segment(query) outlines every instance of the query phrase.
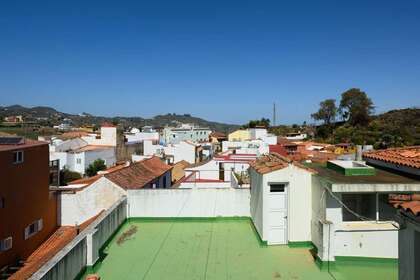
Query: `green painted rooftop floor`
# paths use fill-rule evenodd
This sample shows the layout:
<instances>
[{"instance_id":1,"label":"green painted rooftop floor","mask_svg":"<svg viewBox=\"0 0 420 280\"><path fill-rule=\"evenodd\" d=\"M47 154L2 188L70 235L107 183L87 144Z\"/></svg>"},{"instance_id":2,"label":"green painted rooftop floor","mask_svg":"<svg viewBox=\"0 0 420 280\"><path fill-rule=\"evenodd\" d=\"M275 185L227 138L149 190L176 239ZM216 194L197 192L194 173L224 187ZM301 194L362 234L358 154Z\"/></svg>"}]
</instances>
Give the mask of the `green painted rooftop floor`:
<instances>
[{"instance_id":1,"label":"green painted rooftop floor","mask_svg":"<svg viewBox=\"0 0 420 280\"><path fill-rule=\"evenodd\" d=\"M169 279L173 280L204 279L236 279L240 280L253 279L308 279L313 280L334 279L325 268L320 270L313 260L308 248L290 248L286 246L262 246L249 220L135 220L124 224L105 250L106 256L102 261L95 266L94 270L103 280L116 279L122 280L135 279ZM396 264L384 263L374 263L342 261L337 263L330 272L337 280L353 279L386 280L394 280L398 278ZM137 227L137 232L127 237L125 241L121 242L121 236L133 226Z\"/></svg>"}]
</instances>

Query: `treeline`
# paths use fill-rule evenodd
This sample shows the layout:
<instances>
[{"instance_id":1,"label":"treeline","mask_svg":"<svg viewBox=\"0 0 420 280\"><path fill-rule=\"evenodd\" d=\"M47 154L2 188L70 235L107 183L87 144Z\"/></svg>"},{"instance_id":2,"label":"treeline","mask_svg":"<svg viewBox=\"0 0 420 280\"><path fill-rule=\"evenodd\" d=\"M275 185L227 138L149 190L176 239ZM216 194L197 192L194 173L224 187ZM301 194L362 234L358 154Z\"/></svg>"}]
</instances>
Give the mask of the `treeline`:
<instances>
[{"instance_id":1,"label":"treeline","mask_svg":"<svg viewBox=\"0 0 420 280\"><path fill-rule=\"evenodd\" d=\"M372 145L376 148L383 148L413 145L420 145L420 109L416 108L390 111L380 115L374 116L374 104L367 94L359 89L353 88L341 94L341 99L337 107L335 99L327 99L320 102L319 110L311 115L314 120L322 123L315 127L315 140L333 143L350 142L356 144L361 144Z\"/></svg>"}]
</instances>

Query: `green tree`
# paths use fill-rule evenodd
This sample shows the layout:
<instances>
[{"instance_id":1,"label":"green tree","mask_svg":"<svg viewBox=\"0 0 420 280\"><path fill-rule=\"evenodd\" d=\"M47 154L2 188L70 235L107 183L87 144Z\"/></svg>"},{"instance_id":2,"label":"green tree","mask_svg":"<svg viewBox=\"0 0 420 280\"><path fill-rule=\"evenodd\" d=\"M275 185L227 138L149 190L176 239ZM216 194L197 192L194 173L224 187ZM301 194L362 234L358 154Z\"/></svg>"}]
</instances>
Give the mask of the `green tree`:
<instances>
[{"instance_id":1,"label":"green tree","mask_svg":"<svg viewBox=\"0 0 420 280\"><path fill-rule=\"evenodd\" d=\"M265 118L261 118L261 120L253 120L249 121L246 125L243 126L243 128L254 128L260 126L268 128L270 125L270 120Z\"/></svg>"},{"instance_id":2,"label":"green tree","mask_svg":"<svg viewBox=\"0 0 420 280\"><path fill-rule=\"evenodd\" d=\"M327 99L321 102L320 101L320 106L319 110L311 115L312 118L317 121L323 121L325 125L330 125L331 123L335 121L336 116L337 112L337 108L335 103L335 99Z\"/></svg>"},{"instance_id":3,"label":"green tree","mask_svg":"<svg viewBox=\"0 0 420 280\"><path fill-rule=\"evenodd\" d=\"M97 159L89 165L86 170L86 175L90 177L93 176L94 176L99 172L97 171L105 170L106 168L106 166L104 160L100 159Z\"/></svg>"},{"instance_id":4,"label":"green tree","mask_svg":"<svg viewBox=\"0 0 420 280\"><path fill-rule=\"evenodd\" d=\"M70 182L81 178L81 174L77 172L71 171L69 170L65 167L64 169L60 171L60 185L64 186L68 184Z\"/></svg>"},{"instance_id":5,"label":"green tree","mask_svg":"<svg viewBox=\"0 0 420 280\"><path fill-rule=\"evenodd\" d=\"M360 125L364 126L367 125L370 119L370 116L373 112L374 108L373 103L366 93L356 88L352 88L342 94L339 108L339 112L344 120L349 122L352 125Z\"/></svg>"}]
</instances>

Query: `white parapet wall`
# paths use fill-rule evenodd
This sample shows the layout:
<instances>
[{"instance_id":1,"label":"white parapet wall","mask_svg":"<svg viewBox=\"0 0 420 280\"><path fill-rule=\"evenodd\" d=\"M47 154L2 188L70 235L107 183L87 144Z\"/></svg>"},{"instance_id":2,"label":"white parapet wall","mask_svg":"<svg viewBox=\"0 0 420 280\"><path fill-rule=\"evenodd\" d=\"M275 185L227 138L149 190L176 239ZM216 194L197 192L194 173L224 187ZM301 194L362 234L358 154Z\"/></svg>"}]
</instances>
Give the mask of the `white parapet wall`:
<instances>
[{"instance_id":1,"label":"white parapet wall","mask_svg":"<svg viewBox=\"0 0 420 280\"><path fill-rule=\"evenodd\" d=\"M239 189L227 188L225 189L153 189L133 190L127 191L128 203L128 216L131 217L221 217L250 217L250 189Z\"/></svg>"},{"instance_id":2,"label":"white parapet wall","mask_svg":"<svg viewBox=\"0 0 420 280\"><path fill-rule=\"evenodd\" d=\"M73 192L62 192L59 197L60 201L60 207L61 217L60 225L65 226L73 226L82 224L102 211L108 209L126 193L123 190L117 186L112 182L104 177L102 177L91 185L79 191Z\"/></svg>"}]
</instances>

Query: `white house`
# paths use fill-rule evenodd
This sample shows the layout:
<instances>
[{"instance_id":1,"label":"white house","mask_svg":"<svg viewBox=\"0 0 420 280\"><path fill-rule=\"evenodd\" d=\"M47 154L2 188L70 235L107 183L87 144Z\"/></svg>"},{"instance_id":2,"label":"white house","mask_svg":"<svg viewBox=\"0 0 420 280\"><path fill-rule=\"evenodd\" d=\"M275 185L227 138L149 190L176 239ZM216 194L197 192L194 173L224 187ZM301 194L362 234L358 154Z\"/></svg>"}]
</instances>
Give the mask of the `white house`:
<instances>
[{"instance_id":1,"label":"white house","mask_svg":"<svg viewBox=\"0 0 420 280\"><path fill-rule=\"evenodd\" d=\"M302 133L298 132L296 133L290 133L286 134L286 137L285 138L289 140L295 140L299 141L303 140L307 138L307 134L306 133Z\"/></svg>"},{"instance_id":2,"label":"white house","mask_svg":"<svg viewBox=\"0 0 420 280\"><path fill-rule=\"evenodd\" d=\"M90 145L105 146L112 146L116 147L117 145L117 128L113 125L105 123L101 126L99 135L94 133L85 136L80 137Z\"/></svg>"},{"instance_id":3,"label":"white house","mask_svg":"<svg viewBox=\"0 0 420 280\"><path fill-rule=\"evenodd\" d=\"M110 167L116 164L116 127L106 126L101 127L101 134L99 135L94 134L71 139L69 140L63 141L59 139L52 139L50 146L50 160L59 160L60 170L66 167L67 168L72 171L78 172L84 175L87 167L93 162L98 159L104 160L106 166Z\"/></svg>"},{"instance_id":4,"label":"white house","mask_svg":"<svg viewBox=\"0 0 420 280\"><path fill-rule=\"evenodd\" d=\"M141 133L138 129L134 128L129 132L124 135L127 141L127 143L138 143L143 142L147 140L154 142L158 142L159 140L159 133L151 127L147 126L146 126L144 127L143 127Z\"/></svg>"},{"instance_id":5,"label":"white house","mask_svg":"<svg viewBox=\"0 0 420 280\"><path fill-rule=\"evenodd\" d=\"M366 165L362 162L344 161L330 161L327 165L315 164L304 165L289 160L276 154L269 154L252 163L250 168L251 188L251 217L262 240L270 244L312 243L317 249L318 258L322 261L333 261L338 257L366 257L394 259L398 258L398 225L393 221L396 211L388 201L389 194L410 193L420 193L420 181L378 168L374 168Z\"/></svg>"},{"instance_id":6,"label":"white house","mask_svg":"<svg viewBox=\"0 0 420 280\"><path fill-rule=\"evenodd\" d=\"M55 188L54 190L59 191L61 225L79 225L109 208L130 190L147 189L165 189L171 187L171 173L172 167L165 164L157 157L153 157L136 163L115 166L107 170L99 172L96 176L77 180L72 182L67 186Z\"/></svg>"},{"instance_id":7,"label":"white house","mask_svg":"<svg viewBox=\"0 0 420 280\"><path fill-rule=\"evenodd\" d=\"M276 154L271 154L261 157L252 163L249 170L251 185L251 217L261 239L270 245L275 244L287 244L293 242L311 242L311 213L312 209L310 208L312 195L311 188L311 171L299 164L290 162L289 160Z\"/></svg>"},{"instance_id":8,"label":"white house","mask_svg":"<svg viewBox=\"0 0 420 280\"><path fill-rule=\"evenodd\" d=\"M177 144L170 144L165 146L163 145L155 144L150 140L145 140L144 143L144 156L150 156L155 155L163 158L164 157L166 158L168 163L176 163L183 160L193 164L203 161L203 149L200 144L194 143L190 141L181 141Z\"/></svg>"},{"instance_id":9,"label":"white house","mask_svg":"<svg viewBox=\"0 0 420 280\"><path fill-rule=\"evenodd\" d=\"M250 162L254 161L256 159L256 155L244 154L235 154L227 153L225 154L216 156L209 161L185 169L185 179L183 183L181 183L181 187L195 187L199 186L206 187L232 187L233 173L243 174L247 174Z\"/></svg>"},{"instance_id":10,"label":"white house","mask_svg":"<svg viewBox=\"0 0 420 280\"><path fill-rule=\"evenodd\" d=\"M176 144L182 141L201 142L205 142L209 141L209 136L211 132L210 128L204 127L198 127L193 125L187 124L183 124L179 127L166 127L162 130L161 135L161 141L165 144Z\"/></svg>"},{"instance_id":11,"label":"white house","mask_svg":"<svg viewBox=\"0 0 420 280\"><path fill-rule=\"evenodd\" d=\"M223 141L222 144L222 152L224 152L236 150L236 153L241 154L255 154L259 156L265 154L269 153L269 144L260 139L258 140L234 141Z\"/></svg>"},{"instance_id":12,"label":"white house","mask_svg":"<svg viewBox=\"0 0 420 280\"><path fill-rule=\"evenodd\" d=\"M88 146L86 142L85 145L80 147L74 146L65 150L60 147L57 150L57 147L52 147L50 154L50 160L59 160L60 170L64 168L80 173L84 175L86 170L88 166L96 160L100 159L104 160L106 166L110 167L116 164L115 147L111 146L99 146L89 145ZM71 142L80 141L75 139L63 141L62 145L69 145L68 141Z\"/></svg>"}]
</instances>

